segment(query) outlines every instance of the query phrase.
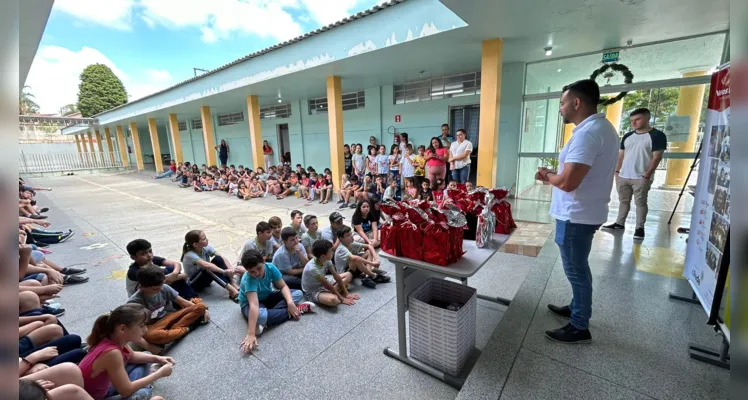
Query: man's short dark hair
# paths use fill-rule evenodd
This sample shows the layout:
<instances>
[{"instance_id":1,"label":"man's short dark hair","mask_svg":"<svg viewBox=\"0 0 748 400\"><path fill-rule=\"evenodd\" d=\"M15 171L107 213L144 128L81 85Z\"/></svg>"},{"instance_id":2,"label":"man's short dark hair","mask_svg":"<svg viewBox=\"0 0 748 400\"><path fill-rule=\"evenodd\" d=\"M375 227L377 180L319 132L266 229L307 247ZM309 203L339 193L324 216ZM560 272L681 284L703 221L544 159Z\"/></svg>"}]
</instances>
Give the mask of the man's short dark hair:
<instances>
[{"instance_id":1,"label":"man's short dark hair","mask_svg":"<svg viewBox=\"0 0 748 400\"><path fill-rule=\"evenodd\" d=\"M140 268L137 273L137 283L142 287L152 287L162 285L165 281L165 275L163 270L159 267L152 264L150 264Z\"/></svg>"},{"instance_id":2,"label":"man's short dark hair","mask_svg":"<svg viewBox=\"0 0 748 400\"><path fill-rule=\"evenodd\" d=\"M343 226L335 230L335 235L336 233L337 238L342 238L344 237L346 233L350 232L353 230L349 227L344 225Z\"/></svg>"},{"instance_id":3,"label":"man's short dark hair","mask_svg":"<svg viewBox=\"0 0 748 400\"><path fill-rule=\"evenodd\" d=\"M327 240L323 239L315 241L312 246L312 253L315 258L321 257L329 252L333 248L333 244Z\"/></svg>"},{"instance_id":4,"label":"man's short dark hair","mask_svg":"<svg viewBox=\"0 0 748 400\"><path fill-rule=\"evenodd\" d=\"M310 215L306 215L303 219L303 222L305 226L309 226L309 225L312 221L313 220L318 218L314 215L308 214Z\"/></svg>"},{"instance_id":5,"label":"man's short dark hair","mask_svg":"<svg viewBox=\"0 0 748 400\"><path fill-rule=\"evenodd\" d=\"M631 112L629 116L630 117L632 117L638 115L643 115L647 117L648 119L651 115L651 113L649 109L644 107L640 108L638 108Z\"/></svg>"},{"instance_id":6,"label":"man's short dark hair","mask_svg":"<svg viewBox=\"0 0 748 400\"><path fill-rule=\"evenodd\" d=\"M583 102L587 104L588 106L596 108L600 100L600 92L599 85L594 80L588 79L583 79L563 87L562 92L568 91Z\"/></svg>"},{"instance_id":7,"label":"man's short dark hair","mask_svg":"<svg viewBox=\"0 0 748 400\"><path fill-rule=\"evenodd\" d=\"M461 129L459 129L455 132L460 133L460 132L463 133L466 137L467 135L467 133L465 129L459 128Z\"/></svg>"},{"instance_id":8,"label":"man's short dark hair","mask_svg":"<svg viewBox=\"0 0 748 400\"><path fill-rule=\"evenodd\" d=\"M242 254L241 261L241 265L246 269L255 267L264 263L265 259L259 251L254 249L249 249Z\"/></svg>"},{"instance_id":9,"label":"man's short dark hair","mask_svg":"<svg viewBox=\"0 0 748 400\"><path fill-rule=\"evenodd\" d=\"M258 235L266 231L271 230L272 230L272 226L268 222L264 221L260 221L256 226L256 232Z\"/></svg>"},{"instance_id":10,"label":"man's short dark hair","mask_svg":"<svg viewBox=\"0 0 748 400\"><path fill-rule=\"evenodd\" d=\"M138 252L142 251L146 251L152 248L151 243L144 239L135 239L127 244L126 249L129 255L135 257Z\"/></svg>"},{"instance_id":11,"label":"man's short dark hair","mask_svg":"<svg viewBox=\"0 0 748 400\"><path fill-rule=\"evenodd\" d=\"M302 212L298 210L293 210L290 215L292 219L296 217L295 216L299 215L303 215L303 212Z\"/></svg>"},{"instance_id":12,"label":"man's short dark hair","mask_svg":"<svg viewBox=\"0 0 748 400\"><path fill-rule=\"evenodd\" d=\"M288 240L289 238L297 236L297 232L291 227L286 227L281 230L281 240L284 242Z\"/></svg>"},{"instance_id":13,"label":"man's short dark hair","mask_svg":"<svg viewBox=\"0 0 748 400\"><path fill-rule=\"evenodd\" d=\"M449 125L445 123L446 124L442 124L441 127L445 127L449 128Z\"/></svg>"}]
</instances>

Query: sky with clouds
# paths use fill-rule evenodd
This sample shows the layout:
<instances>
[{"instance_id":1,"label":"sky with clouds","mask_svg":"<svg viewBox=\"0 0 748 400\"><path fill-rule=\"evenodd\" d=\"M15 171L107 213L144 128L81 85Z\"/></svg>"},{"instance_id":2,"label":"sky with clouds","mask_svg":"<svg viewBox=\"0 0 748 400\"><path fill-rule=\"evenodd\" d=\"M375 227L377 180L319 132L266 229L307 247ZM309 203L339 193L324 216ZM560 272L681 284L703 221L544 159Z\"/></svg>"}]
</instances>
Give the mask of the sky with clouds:
<instances>
[{"instance_id":1,"label":"sky with clouds","mask_svg":"<svg viewBox=\"0 0 748 400\"><path fill-rule=\"evenodd\" d=\"M123 82L132 101L194 76L192 68L213 69L248 54L273 45L334 22L383 2L383 0L62 0L56 0L26 82L40 107L41 113L57 113L61 106L76 102L80 72L89 64L100 63L108 65Z\"/></svg>"}]
</instances>

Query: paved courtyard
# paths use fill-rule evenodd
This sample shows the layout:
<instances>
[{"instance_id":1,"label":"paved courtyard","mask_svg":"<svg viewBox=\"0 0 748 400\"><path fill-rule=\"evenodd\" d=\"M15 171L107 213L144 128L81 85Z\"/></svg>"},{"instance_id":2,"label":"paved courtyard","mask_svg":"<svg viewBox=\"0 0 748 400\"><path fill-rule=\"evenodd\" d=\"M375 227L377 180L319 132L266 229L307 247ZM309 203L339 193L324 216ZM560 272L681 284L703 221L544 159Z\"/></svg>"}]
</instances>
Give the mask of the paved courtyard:
<instances>
[{"instance_id":1,"label":"paved courtyard","mask_svg":"<svg viewBox=\"0 0 748 400\"><path fill-rule=\"evenodd\" d=\"M267 331L259 338L261 348L251 355L242 354L239 347L248 327L238 308L216 284L202 295L211 312L211 323L195 331L168 351L177 361L173 375L157 382L154 393L170 399L225 399L242 398L265 399L319 399L343 396L355 399L454 399L458 391L438 380L385 356L384 347L397 347L395 285L380 284L375 290L357 286L354 290L362 296L355 306L325 309ZM145 238L153 244L154 254L176 260L180 258L184 234L191 229L203 229L214 247L233 262L246 239L253 237L256 223L276 215L288 222L293 209L317 215L323 228L329 224L328 217L338 206L310 204L292 197L279 201L273 198L244 201L228 197L222 192L196 193L189 189L180 189L167 180L154 181L145 175L131 173L116 175L81 175L29 179L36 185L53 187L54 191L38 193L39 204L50 207L51 228L76 229L76 236L68 242L52 246L51 259L64 266L77 266L88 269L89 283L64 288L60 300L67 313L60 318L70 331L85 338L97 316L112 309L126 301L124 275L130 261L124 247L132 239ZM498 252L470 283L483 294L513 298L532 264L534 258ZM477 347L483 348L506 310L503 306L478 300ZM394 275L394 267L385 261L382 267ZM352 209L342 212L350 220Z\"/></svg>"}]
</instances>

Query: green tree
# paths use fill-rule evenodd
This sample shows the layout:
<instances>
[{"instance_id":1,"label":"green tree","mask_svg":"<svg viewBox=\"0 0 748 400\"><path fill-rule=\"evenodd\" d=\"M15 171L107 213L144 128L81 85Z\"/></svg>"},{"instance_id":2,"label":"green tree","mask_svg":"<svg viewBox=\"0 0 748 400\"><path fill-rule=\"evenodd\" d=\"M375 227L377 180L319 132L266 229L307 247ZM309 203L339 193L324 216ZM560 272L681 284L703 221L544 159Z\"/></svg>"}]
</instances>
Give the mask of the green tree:
<instances>
[{"instance_id":1,"label":"green tree","mask_svg":"<svg viewBox=\"0 0 748 400\"><path fill-rule=\"evenodd\" d=\"M30 91L30 86L24 86L21 95L19 99L19 115L27 115L34 114L39 112L39 105L34 101L35 97Z\"/></svg>"},{"instance_id":2,"label":"green tree","mask_svg":"<svg viewBox=\"0 0 748 400\"><path fill-rule=\"evenodd\" d=\"M112 72L110 68L102 64L93 64L86 67L81 74L79 87L77 107L83 117L91 117L110 109L119 106L128 102L128 96L124 86L120 79Z\"/></svg>"},{"instance_id":3,"label":"green tree","mask_svg":"<svg viewBox=\"0 0 748 400\"><path fill-rule=\"evenodd\" d=\"M67 116L78 113L78 109L76 105L71 103L63 106L60 109L60 115L63 116Z\"/></svg>"}]
</instances>

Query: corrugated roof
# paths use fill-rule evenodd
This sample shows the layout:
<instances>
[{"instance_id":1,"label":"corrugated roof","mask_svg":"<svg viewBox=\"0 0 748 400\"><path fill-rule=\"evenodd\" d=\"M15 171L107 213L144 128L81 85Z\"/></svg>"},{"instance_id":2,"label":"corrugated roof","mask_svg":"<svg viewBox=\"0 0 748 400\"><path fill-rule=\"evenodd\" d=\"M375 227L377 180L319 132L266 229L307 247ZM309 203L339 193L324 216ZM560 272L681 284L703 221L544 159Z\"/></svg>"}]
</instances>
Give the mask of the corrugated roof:
<instances>
[{"instance_id":1,"label":"corrugated roof","mask_svg":"<svg viewBox=\"0 0 748 400\"><path fill-rule=\"evenodd\" d=\"M93 116L95 118L103 114L141 101L198 80L204 77L226 69L240 63L301 41L308 38L365 17L385 9L407 1L408 0L392 0L363 11L331 24L322 27L297 37L247 55L217 68L211 70L205 73L183 81L165 89L159 91L133 101L113 108Z\"/></svg>"}]
</instances>

